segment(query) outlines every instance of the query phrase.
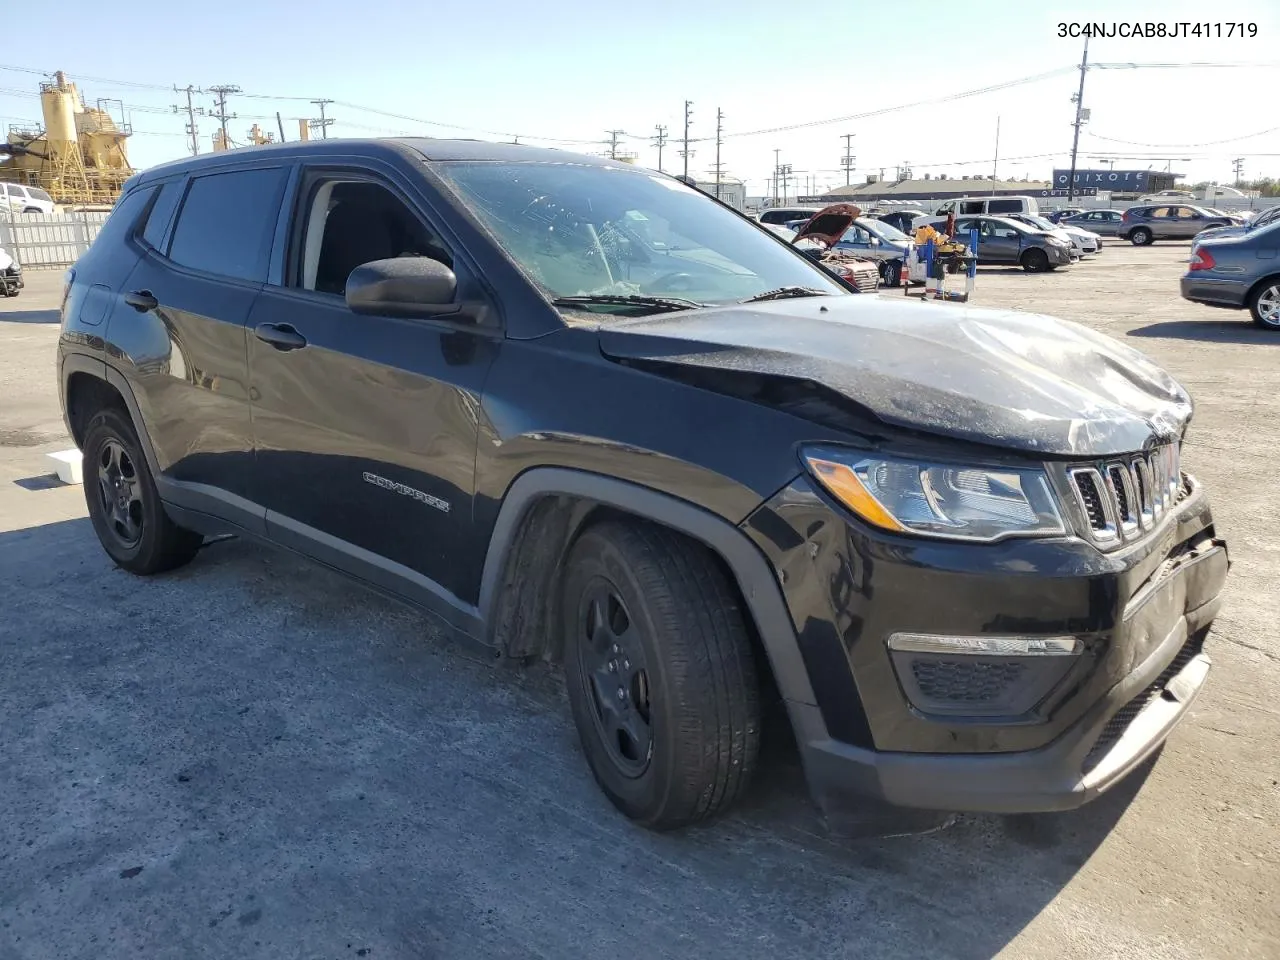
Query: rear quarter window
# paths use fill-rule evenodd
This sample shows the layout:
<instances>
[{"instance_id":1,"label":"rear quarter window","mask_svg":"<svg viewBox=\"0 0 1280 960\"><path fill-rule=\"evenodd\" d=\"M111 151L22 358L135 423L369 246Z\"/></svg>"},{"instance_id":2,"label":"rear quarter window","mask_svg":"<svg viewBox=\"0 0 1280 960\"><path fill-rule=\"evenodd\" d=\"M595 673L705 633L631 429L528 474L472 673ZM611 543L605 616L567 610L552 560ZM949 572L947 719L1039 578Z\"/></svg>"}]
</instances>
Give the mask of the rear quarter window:
<instances>
[{"instance_id":1,"label":"rear quarter window","mask_svg":"<svg viewBox=\"0 0 1280 960\"><path fill-rule=\"evenodd\" d=\"M258 167L193 177L187 190L169 246L168 257L176 264L221 276L255 282L265 282L274 232L287 172L284 167Z\"/></svg>"},{"instance_id":2,"label":"rear quarter window","mask_svg":"<svg viewBox=\"0 0 1280 960\"><path fill-rule=\"evenodd\" d=\"M1022 212L1022 202L1018 200L1008 199L995 199L988 202L988 211L994 214L1001 213Z\"/></svg>"},{"instance_id":3,"label":"rear quarter window","mask_svg":"<svg viewBox=\"0 0 1280 960\"><path fill-rule=\"evenodd\" d=\"M111 211L93 243L94 248L109 246L123 241L135 229L157 189L154 185L148 185L129 192L121 197Z\"/></svg>"},{"instance_id":4,"label":"rear quarter window","mask_svg":"<svg viewBox=\"0 0 1280 960\"><path fill-rule=\"evenodd\" d=\"M183 179L169 181L159 185L159 194L151 208L142 236L144 243L158 251L163 252L162 242L173 214L182 195Z\"/></svg>"}]
</instances>

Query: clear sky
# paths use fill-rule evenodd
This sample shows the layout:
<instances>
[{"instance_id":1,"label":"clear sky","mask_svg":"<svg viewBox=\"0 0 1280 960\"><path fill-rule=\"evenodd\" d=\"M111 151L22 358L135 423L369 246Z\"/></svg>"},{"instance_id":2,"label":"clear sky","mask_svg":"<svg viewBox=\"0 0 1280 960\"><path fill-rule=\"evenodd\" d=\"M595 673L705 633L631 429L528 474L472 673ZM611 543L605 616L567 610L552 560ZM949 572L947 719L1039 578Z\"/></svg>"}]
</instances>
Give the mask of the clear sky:
<instances>
[{"instance_id":1,"label":"clear sky","mask_svg":"<svg viewBox=\"0 0 1280 960\"><path fill-rule=\"evenodd\" d=\"M715 161L716 108L724 110L723 169L763 194L776 157L791 165L802 192L844 183L842 134L854 133L855 182L908 161L915 174L991 174L999 119L1000 176L1045 178L1068 158L1082 40L1057 37L1059 22L1257 23L1256 38L1096 39L1090 42L1089 61L1147 63L1240 62L1270 67L1099 69L1088 72L1084 102L1093 112L1081 138L1080 166L1104 166L1095 158L1110 155L1117 169L1173 168L1195 179L1232 179L1232 158L1244 156L1244 176L1280 175L1280 3L1270 0L1124 2L832 2L795 6L757 2L551 0L540 5L501 0L460 3L225 0L212 6L142 0L113 8L107 23L101 3L62 0L54 28L42 25L0 54L0 124L39 120L38 73L64 69L87 97L121 99L136 132L129 151L139 168L190 153L172 86L237 84L246 95L230 97L232 139L242 143L253 121L274 132L276 110L284 114L286 138L296 137L297 117L318 116L309 98L329 98L332 136L369 136L411 132L554 144L536 137L561 139L563 148L600 153L611 129L626 131L619 147L655 167L654 126L664 124L670 137L663 168L679 172L683 103L693 100L690 172L703 179ZM751 131L852 116L1055 72L1052 76L947 103L894 110L875 116L752 135ZM209 149L214 120L199 118L202 151Z\"/></svg>"}]
</instances>

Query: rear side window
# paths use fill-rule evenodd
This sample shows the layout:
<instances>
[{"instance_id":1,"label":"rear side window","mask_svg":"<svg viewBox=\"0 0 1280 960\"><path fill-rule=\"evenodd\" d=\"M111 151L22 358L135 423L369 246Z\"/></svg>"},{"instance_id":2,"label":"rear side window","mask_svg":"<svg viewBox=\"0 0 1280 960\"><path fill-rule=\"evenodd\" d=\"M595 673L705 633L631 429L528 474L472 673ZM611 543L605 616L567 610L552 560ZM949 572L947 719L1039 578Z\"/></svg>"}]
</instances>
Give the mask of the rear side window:
<instances>
[{"instance_id":1,"label":"rear side window","mask_svg":"<svg viewBox=\"0 0 1280 960\"><path fill-rule=\"evenodd\" d=\"M163 251L162 242L173 213L181 197L183 180L171 180L161 185L158 196L150 211L142 236L143 241L152 248L158 251Z\"/></svg>"},{"instance_id":2,"label":"rear side window","mask_svg":"<svg viewBox=\"0 0 1280 960\"><path fill-rule=\"evenodd\" d=\"M984 212L984 201L968 201L961 204L960 214L979 214Z\"/></svg>"},{"instance_id":3,"label":"rear side window","mask_svg":"<svg viewBox=\"0 0 1280 960\"><path fill-rule=\"evenodd\" d=\"M283 167L244 170L201 176L192 180L175 225L168 255L176 264L223 276L257 282L266 281L270 253L286 172Z\"/></svg>"},{"instance_id":4,"label":"rear side window","mask_svg":"<svg viewBox=\"0 0 1280 960\"><path fill-rule=\"evenodd\" d=\"M1022 212L1022 202L1015 199L995 199L988 202L988 209L990 213L997 213L1018 212Z\"/></svg>"},{"instance_id":5,"label":"rear side window","mask_svg":"<svg viewBox=\"0 0 1280 960\"><path fill-rule=\"evenodd\" d=\"M51 196L45 191L38 188L31 187L27 188L30 195L35 199L46 202L52 202Z\"/></svg>"},{"instance_id":6,"label":"rear side window","mask_svg":"<svg viewBox=\"0 0 1280 960\"><path fill-rule=\"evenodd\" d=\"M111 245L122 241L134 230L156 190L156 186L151 185L131 191L118 200L94 241L94 247Z\"/></svg>"},{"instance_id":7,"label":"rear side window","mask_svg":"<svg viewBox=\"0 0 1280 960\"><path fill-rule=\"evenodd\" d=\"M26 199L27 195L24 188L16 184L8 184L8 191L10 195L17 198Z\"/></svg>"}]
</instances>

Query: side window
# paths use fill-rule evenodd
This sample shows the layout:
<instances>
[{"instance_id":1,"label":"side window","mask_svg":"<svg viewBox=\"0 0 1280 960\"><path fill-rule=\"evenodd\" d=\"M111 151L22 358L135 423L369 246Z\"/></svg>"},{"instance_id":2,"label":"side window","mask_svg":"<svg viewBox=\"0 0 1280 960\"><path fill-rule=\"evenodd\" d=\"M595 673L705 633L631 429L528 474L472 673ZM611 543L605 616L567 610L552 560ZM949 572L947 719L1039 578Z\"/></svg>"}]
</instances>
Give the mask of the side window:
<instances>
[{"instance_id":1,"label":"side window","mask_svg":"<svg viewBox=\"0 0 1280 960\"><path fill-rule=\"evenodd\" d=\"M160 192L151 209L142 236L142 241L153 249L163 253L162 241L174 211L181 197L184 181L180 179L169 181L160 186Z\"/></svg>"},{"instance_id":2,"label":"side window","mask_svg":"<svg viewBox=\"0 0 1280 960\"><path fill-rule=\"evenodd\" d=\"M1199 218L1200 214L1195 209L1187 207L1180 207L1175 211L1175 215L1183 219L1194 219Z\"/></svg>"},{"instance_id":3,"label":"side window","mask_svg":"<svg viewBox=\"0 0 1280 960\"><path fill-rule=\"evenodd\" d=\"M1022 212L1022 205L1021 201L1014 199L996 199L989 201L988 207L989 213L994 213Z\"/></svg>"},{"instance_id":4,"label":"side window","mask_svg":"<svg viewBox=\"0 0 1280 960\"><path fill-rule=\"evenodd\" d=\"M135 189L121 197L116 203L93 242L94 248L100 245L107 247L124 240L136 227L156 191L156 187L152 185Z\"/></svg>"},{"instance_id":5,"label":"side window","mask_svg":"<svg viewBox=\"0 0 1280 960\"><path fill-rule=\"evenodd\" d=\"M1002 239L1009 239L1018 240L1020 235L1018 231L1011 227L999 225L993 225L992 232L994 237Z\"/></svg>"},{"instance_id":6,"label":"side window","mask_svg":"<svg viewBox=\"0 0 1280 960\"><path fill-rule=\"evenodd\" d=\"M16 200L26 200L28 195L22 186L11 183L8 186L8 190L11 197Z\"/></svg>"},{"instance_id":7,"label":"side window","mask_svg":"<svg viewBox=\"0 0 1280 960\"><path fill-rule=\"evenodd\" d=\"M179 212L168 255L177 264L226 277L262 282L267 276L270 252L286 170L280 166L211 174L193 178Z\"/></svg>"},{"instance_id":8,"label":"side window","mask_svg":"<svg viewBox=\"0 0 1280 960\"><path fill-rule=\"evenodd\" d=\"M961 205L960 213L965 214L980 214L984 212L983 208L985 201L977 200L979 201L967 201Z\"/></svg>"},{"instance_id":9,"label":"side window","mask_svg":"<svg viewBox=\"0 0 1280 960\"><path fill-rule=\"evenodd\" d=\"M1172 212L1170 208L1154 208L1147 210L1138 210L1139 215L1145 215L1151 218L1168 218Z\"/></svg>"},{"instance_id":10,"label":"side window","mask_svg":"<svg viewBox=\"0 0 1280 960\"><path fill-rule=\"evenodd\" d=\"M955 208L955 201L948 201L937 208L936 215L941 216L949 215Z\"/></svg>"},{"instance_id":11,"label":"side window","mask_svg":"<svg viewBox=\"0 0 1280 960\"><path fill-rule=\"evenodd\" d=\"M453 268L453 257L436 235L391 191L376 183L358 180L330 179L313 184L301 223L300 262L294 285L306 289L340 296L344 294L348 277L355 268L373 261L403 257L429 257Z\"/></svg>"},{"instance_id":12,"label":"side window","mask_svg":"<svg viewBox=\"0 0 1280 960\"><path fill-rule=\"evenodd\" d=\"M52 196L42 189L33 187L28 187L27 189L29 194L35 199L46 202L52 202Z\"/></svg>"}]
</instances>

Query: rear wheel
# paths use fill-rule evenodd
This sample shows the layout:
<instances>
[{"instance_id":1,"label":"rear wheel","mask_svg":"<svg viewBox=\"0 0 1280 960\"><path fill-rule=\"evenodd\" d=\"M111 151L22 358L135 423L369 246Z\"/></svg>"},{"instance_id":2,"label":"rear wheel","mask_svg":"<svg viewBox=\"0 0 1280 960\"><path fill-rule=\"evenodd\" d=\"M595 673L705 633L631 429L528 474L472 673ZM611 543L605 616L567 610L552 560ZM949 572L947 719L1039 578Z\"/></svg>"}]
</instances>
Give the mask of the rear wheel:
<instances>
[{"instance_id":1,"label":"rear wheel","mask_svg":"<svg viewBox=\"0 0 1280 960\"><path fill-rule=\"evenodd\" d=\"M94 415L86 430L83 451L84 490L89 516L102 546L117 565L136 574L147 575L166 571L187 564L195 555L204 540L200 535L177 526L165 512L132 424L122 410L106 409Z\"/></svg>"},{"instance_id":2,"label":"rear wheel","mask_svg":"<svg viewBox=\"0 0 1280 960\"><path fill-rule=\"evenodd\" d=\"M1148 228L1139 227L1130 232L1129 238L1132 244L1136 246L1149 245L1153 240L1153 234Z\"/></svg>"},{"instance_id":3,"label":"rear wheel","mask_svg":"<svg viewBox=\"0 0 1280 960\"><path fill-rule=\"evenodd\" d=\"M1252 316L1256 324L1270 330L1280 330L1280 279L1271 279L1263 284L1250 298L1249 307Z\"/></svg>"},{"instance_id":4,"label":"rear wheel","mask_svg":"<svg viewBox=\"0 0 1280 960\"><path fill-rule=\"evenodd\" d=\"M1031 249L1024 252L1020 261L1021 265L1026 272L1042 272L1050 269L1049 259L1047 255L1043 250L1037 249Z\"/></svg>"},{"instance_id":5,"label":"rear wheel","mask_svg":"<svg viewBox=\"0 0 1280 960\"><path fill-rule=\"evenodd\" d=\"M745 790L756 762L760 732L760 704L751 643L737 596L707 549L653 524L610 521L588 529L573 546L566 565L563 599L566 680L573 715L592 774L615 806L633 820L654 829L671 829L709 818L730 805Z\"/></svg>"},{"instance_id":6,"label":"rear wheel","mask_svg":"<svg viewBox=\"0 0 1280 960\"><path fill-rule=\"evenodd\" d=\"M897 287L901 281L902 262L895 260L885 262L882 267L882 281L885 286Z\"/></svg>"}]
</instances>

